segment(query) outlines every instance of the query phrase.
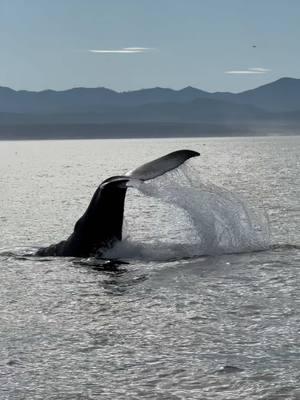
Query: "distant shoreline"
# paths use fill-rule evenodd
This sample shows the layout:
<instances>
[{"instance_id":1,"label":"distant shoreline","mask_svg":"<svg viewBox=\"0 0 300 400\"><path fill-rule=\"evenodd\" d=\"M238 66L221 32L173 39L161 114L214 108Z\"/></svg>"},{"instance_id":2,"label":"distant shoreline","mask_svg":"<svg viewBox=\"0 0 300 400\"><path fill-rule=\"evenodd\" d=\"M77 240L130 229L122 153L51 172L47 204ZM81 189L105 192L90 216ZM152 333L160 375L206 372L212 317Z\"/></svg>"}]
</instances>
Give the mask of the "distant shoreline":
<instances>
[{"instance_id":1,"label":"distant shoreline","mask_svg":"<svg viewBox=\"0 0 300 400\"><path fill-rule=\"evenodd\" d=\"M51 141L82 140L128 140L159 139L195 139L226 138L236 138L275 137L295 137L300 136L300 133L287 132L283 134L281 133L261 133L253 134L217 135L208 135L208 134L189 136L182 136L178 135L168 136L122 136L118 137L116 136L110 137L112 136L73 136L41 137L35 136L37 137L20 137L22 136L14 137L13 136L7 137L0 137L0 142L11 141Z\"/></svg>"},{"instance_id":2,"label":"distant shoreline","mask_svg":"<svg viewBox=\"0 0 300 400\"><path fill-rule=\"evenodd\" d=\"M62 91L45 90L41 92L25 91L16 91L10 88L0 87L0 140L102 139L186 137L214 137L292 135L300 135L300 79L288 78L281 78L275 81L250 90L239 93L217 92L211 93L192 87L176 90L165 88L153 88L121 93L105 88L78 88Z\"/></svg>"},{"instance_id":3,"label":"distant shoreline","mask_svg":"<svg viewBox=\"0 0 300 400\"><path fill-rule=\"evenodd\" d=\"M117 124L73 124L63 125L59 124L47 125L0 125L0 140L74 140L78 139L82 140L87 139L148 139L171 138L232 137L279 136L296 136L300 134L300 130L299 126L286 126L278 124L263 126L255 126L255 124L243 125L236 124L222 125L218 124L176 123L123 123Z\"/></svg>"}]
</instances>

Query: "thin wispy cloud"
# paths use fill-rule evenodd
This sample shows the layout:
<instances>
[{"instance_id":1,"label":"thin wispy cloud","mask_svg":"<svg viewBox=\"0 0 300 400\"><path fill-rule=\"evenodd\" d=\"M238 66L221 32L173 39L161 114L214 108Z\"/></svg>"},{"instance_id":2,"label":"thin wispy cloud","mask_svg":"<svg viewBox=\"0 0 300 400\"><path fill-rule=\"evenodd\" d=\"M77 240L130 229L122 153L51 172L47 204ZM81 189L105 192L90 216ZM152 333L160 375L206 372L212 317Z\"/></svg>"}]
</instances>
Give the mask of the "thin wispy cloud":
<instances>
[{"instance_id":1,"label":"thin wispy cloud","mask_svg":"<svg viewBox=\"0 0 300 400\"><path fill-rule=\"evenodd\" d=\"M256 74L263 74L267 73L271 71L271 69L264 68L260 67L252 67L254 68L250 68L243 70L233 70L225 71L226 74L243 74L247 75Z\"/></svg>"},{"instance_id":2,"label":"thin wispy cloud","mask_svg":"<svg viewBox=\"0 0 300 400\"><path fill-rule=\"evenodd\" d=\"M254 67L256 68L249 68L249 70L258 72L262 73L266 73L271 71L271 69L259 67Z\"/></svg>"},{"instance_id":3,"label":"thin wispy cloud","mask_svg":"<svg viewBox=\"0 0 300 400\"><path fill-rule=\"evenodd\" d=\"M226 74L262 74L262 72L250 70L228 70L230 71L225 71Z\"/></svg>"},{"instance_id":4,"label":"thin wispy cloud","mask_svg":"<svg viewBox=\"0 0 300 400\"><path fill-rule=\"evenodd\" d=\"M117 49L93 49L87 50L92 53L109 54L130 54L145 53L150 52L155 50L156 49L145 47L123 47L125 48Z\"/></svg>"}]
</instances>

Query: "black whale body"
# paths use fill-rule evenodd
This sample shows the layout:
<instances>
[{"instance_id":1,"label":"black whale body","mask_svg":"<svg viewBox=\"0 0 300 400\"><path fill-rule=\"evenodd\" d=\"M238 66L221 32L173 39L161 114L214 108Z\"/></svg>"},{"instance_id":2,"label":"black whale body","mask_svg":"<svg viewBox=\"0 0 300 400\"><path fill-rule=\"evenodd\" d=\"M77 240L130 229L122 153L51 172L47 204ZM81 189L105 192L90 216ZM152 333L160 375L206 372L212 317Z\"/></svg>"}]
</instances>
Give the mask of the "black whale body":
<instances>
[{"instance_id":1,"label":"black whale body","mask_svg":"<svg viewBox=\"0 0 300 400\"><path fill-rule=\"evenodd\" d=\"M192 157L199 156L199 153L191 150L180 150L168 154L143 165L123 176L117 176L109 178L102 182L96 190L87 209L80 219L76 222L73 233L65 240L47 247L39 249L35 254L39 256L57 256L88 257L94 255L103 249L112 247L115 242L122 240L122 232L125 198L127 189L130 185L130 181L145 181L152 179L178 167L187 160Z\"/></svg>"}]
</instances>

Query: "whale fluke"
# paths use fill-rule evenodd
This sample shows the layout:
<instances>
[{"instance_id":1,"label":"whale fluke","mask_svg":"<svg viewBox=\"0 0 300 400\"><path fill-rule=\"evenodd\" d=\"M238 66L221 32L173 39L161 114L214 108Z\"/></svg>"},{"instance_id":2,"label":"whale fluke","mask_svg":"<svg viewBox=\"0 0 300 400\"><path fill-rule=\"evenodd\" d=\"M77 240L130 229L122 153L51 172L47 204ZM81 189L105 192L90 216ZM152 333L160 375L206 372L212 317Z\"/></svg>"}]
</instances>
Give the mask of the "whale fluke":
<instances>
[{"instance_id":1,"label":"whale fluke","mask_svg":"<svg viewBox=\"0 0 300 400\"><path fill-rule=\"evenodd\" d=\"M130 181L146 181L162 175L178 167L190 158L201 155L197 152L189 150L179 150L149 162L127 173L123 176L115 176L107 179L100 184L93 196L87 209L80 219L75 224L73 233L65 240L60 242L38 250L36 255L41 256L61 256L88 257L96 254L101 254L101 249L110 248L117 241L122 240L122 231L124 211L124 205L127 188L130 184Z\"/></svg>"},{"instance_id":2,"label":"whale fluke","mask_svg":"<svg viewBox=\"0 0 300 400\"><path fill-rule=\"evenodd\" d=\"M177 168L191 157L195 157L201 155L198 152L190 150L178 150L180 151L175 151L164 156L144 164L141 166L133 170L126 173L126 176L145 181L148 180L153 179L166 173L172 170Z\"/></svg>"}]
</instances>

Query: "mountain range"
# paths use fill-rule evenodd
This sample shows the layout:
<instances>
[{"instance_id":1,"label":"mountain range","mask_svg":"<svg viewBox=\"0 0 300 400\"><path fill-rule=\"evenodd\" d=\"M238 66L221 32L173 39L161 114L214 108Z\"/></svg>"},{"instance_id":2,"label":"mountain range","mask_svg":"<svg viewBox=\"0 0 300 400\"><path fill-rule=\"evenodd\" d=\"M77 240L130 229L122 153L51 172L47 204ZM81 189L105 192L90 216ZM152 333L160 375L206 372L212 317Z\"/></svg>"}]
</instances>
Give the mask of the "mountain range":
<instances>
[{"instance_id":1,"label":"mountain range","mask_svg":"<svg viewBox=\"0 0 300 400\"><path fill-rule=\"evenodd\" d=\"M282 78L257 88L239 93L219 92L211 93L192 87L176 90L160 87L126 92L117 92L103 87L93 88L75 88L62 91L46 90L38 92L22 90L18 91L5 87L0 87L0 139L31 138L73 138L104 137L191 136L271 134L300 134L300 79Z\"/></svg>"}]
</instances>

